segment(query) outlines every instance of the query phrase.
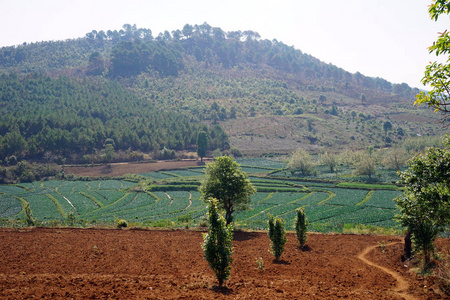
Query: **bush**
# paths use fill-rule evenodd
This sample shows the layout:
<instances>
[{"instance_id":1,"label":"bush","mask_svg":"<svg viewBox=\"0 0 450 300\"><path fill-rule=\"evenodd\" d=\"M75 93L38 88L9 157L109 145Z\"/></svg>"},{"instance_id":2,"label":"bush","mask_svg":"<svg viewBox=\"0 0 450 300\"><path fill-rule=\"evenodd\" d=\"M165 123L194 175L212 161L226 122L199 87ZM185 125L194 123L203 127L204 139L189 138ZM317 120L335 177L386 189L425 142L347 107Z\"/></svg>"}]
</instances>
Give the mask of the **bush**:
<instances>
[{"instance_id":1,"label":"bush","mask_svg":"<svg viewBox=\"0 0 450 300\"><path fill-rule=\"evenodd\" d=\"M232 260L232 249L233 229L231 224L226 225L226 219L221 215L219 215L217 205L219 200L213 199L209 199L208 204L209 233L203 235L203 241L202 248L204 252L204 256L210 267L214 272L219 282L219 286L223 286L223 281L229 278Z\"/></svg>"},{"instance_id":2,"label":"bush","mask_svg":"<svg viewBox=\"0 0 450 300\"><path fill-rule=\"evenodd\" d=\"M236 147L232 147L230 150L231 155L234 157L241 157L242 155L241 151Z\"/></svg>"},{"instance_id":3,"label":"bush","mask_svg":"<svg viewBox=\"0 0 450 300\"><path fill-rule=\"evenodd\" d=\"M268 234L271 241L271 249L270 253L274 255L276 260L280 260L279 259L284 251L284 247L287 241L285 229L285 223L284 219L280 218L276 218L272 215L268 213L269 222L268 220L269 229Z\"/></svg>"},{"instance_id":4,"label":"bush","mask_svg":"<svg viewBox=\"0 0 450 300\"><path fill-rule=\"evenodd\" d=\"M36 221L33 217L32 211L29 203L26 203L25 208L24 206L24 210L25 222L26 222L28 226L34 226Z\"/></svg>"},{"instance_id":5,"label":"bush","mask_svg":"<svg viewBox=\"0 0 450 300\"><path fill-rule=\"evenodd\" d=\"M305 214L305 212L303 208L299 208L296 210L297 216L296 214L295 225L296 235L299 242L301 248L303 248L307 241L307 234L308 220Z\"/></svg>"},{"instance_id":6,"label":"bush","mask_svg":"<svg viewBox=\"0 0 450 300\"><path fill-rule=\"evenodd\" d=\"M126 220L122 219L117 219L116 222L116 226L119 230L120 229L128 227L128 224Z\"/></svg>"},{"instance_id":7,"label":"bush","mask_svg":"<svg viewBox=\"0 0 450 300\"><path fill-rule=\"evenodd\" d=\"M67 225L70 226L74 226L75 222L75 217L74 212L69 212L69 214L67 216Z\"/></svg>"}]
</instances>

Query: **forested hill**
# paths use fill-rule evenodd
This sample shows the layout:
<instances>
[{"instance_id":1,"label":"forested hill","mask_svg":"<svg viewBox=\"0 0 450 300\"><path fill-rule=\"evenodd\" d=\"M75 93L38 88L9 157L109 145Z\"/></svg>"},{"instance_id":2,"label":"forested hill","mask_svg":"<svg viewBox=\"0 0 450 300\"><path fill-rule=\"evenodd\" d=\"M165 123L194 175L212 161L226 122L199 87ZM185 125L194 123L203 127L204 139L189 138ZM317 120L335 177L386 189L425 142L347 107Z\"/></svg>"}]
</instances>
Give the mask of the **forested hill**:
<instances>
[{"instance_id":1,"label":"forested hill","mask_svg":"<svg viewBox=\"0 0 450 300\"><path fill-rule=\"evenodd\" d=\"M4 160L10 156L41 158L51 153L73 158L96 154L108 144L113 145L115 150L136 150L151 152L162 150L195 150L196 135L201 130L207 131L210 139L209 149L228 150L231 144L245 150L267 151L290 150L303 144L316 147L342 147L349 143L358 147L387 145L398 142L408 135L435 134L431 122L435 119L425 110L413 110L411 106L413 97L419 91L404 84L392 84L381 78L371 78L358 73L352 74L331 64L326 64L315 58L281 42L261 39L258 33L251 31L226 32L205 23L201 25L185 25L182 29L153 36L151 30L125 24L120 31L93 31L78 39L35 43L0 48L0 104L1 108L0 133L0 159ZM386 121L393 126L383 128Z\"/></svg>"},{"instance_id":2,"label":"forested hill","mask_svg":"<svg viewBox=\"0 0 450 300\"><path fill-rule=\"evenodd\" d=\"M226 69L238 67L242 68L257 69L269 67L295 76L304 82L317 82L324 86L333 86L342 91L361 88L377 90L408 97L416 95L417 89L412 89L406 84L393 84L381 78L367 77L359 73L352 74L331 64L326 64L310 55L276 40L262 40L256 31L241 31L225 32L221 29L205 23L201 25L185 25L182 30L166 31L154 37L150 29L143 29L126 24L121 31L92 31L82 38L72 40L43 42L0 48L0 67L2 72L12 72L24 73L37 72L74 75L107 75L111 77L136 75L142 73L152 74L156 72L161 76L178 76L180 71L190 73L200 63L203 67L220 66Z\"/></svg>"}]
</instances>

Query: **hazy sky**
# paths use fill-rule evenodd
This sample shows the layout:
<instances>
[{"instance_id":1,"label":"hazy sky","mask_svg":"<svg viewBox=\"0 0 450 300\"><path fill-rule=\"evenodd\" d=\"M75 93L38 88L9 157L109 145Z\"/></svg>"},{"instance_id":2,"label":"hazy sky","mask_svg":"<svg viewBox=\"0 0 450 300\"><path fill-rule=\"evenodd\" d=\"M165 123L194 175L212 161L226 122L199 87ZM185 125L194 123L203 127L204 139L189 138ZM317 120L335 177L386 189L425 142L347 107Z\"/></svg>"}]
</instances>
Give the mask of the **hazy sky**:
<instances>
[{"instance_id":1,"label":"hazy sky","mask_svg":"<svg viewBox=\"0 0 450 300\"><path fill-rule=\"evenodd\" d=\"M450 19L444 16L438 23L433 21L428 17L427 7L432 0L237 0L120 0L0 0L0 46L8 46L31 42L54 40L61 40L80 37L93 30L120 30L123 24L135 24L141 28L151 29L154 36L165 30L170 31L180 29L186 24L201 24L205 22L214 27L221 27L224 31L251 30L258 32L263 39L275 39L311 55L325 62L333 64L353 73L358 71L367 76L384 78L394 83L407 82L410 86L422 88L421 80L425 67L429 61L436 59L435 55L429 55L427 49L437 37L438 33L448 29Z\"/></svg>"}]
</instances>

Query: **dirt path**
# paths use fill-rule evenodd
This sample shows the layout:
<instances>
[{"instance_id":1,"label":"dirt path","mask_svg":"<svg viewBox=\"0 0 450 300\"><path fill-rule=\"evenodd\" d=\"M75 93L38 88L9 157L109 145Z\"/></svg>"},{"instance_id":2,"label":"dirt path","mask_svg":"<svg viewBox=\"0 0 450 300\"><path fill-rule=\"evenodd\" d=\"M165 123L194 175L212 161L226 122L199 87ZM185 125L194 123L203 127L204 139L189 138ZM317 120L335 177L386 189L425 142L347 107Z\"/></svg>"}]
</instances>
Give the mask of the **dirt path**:
<instances>
[{"instance_id":1,"label":"dirt path","mask_svg":"<svg viewBox=\"0 0 450 300\"><path fill-rule=\"evenodd\" d=\"M408 282L401 276L396 272L390 269L384 267L372 262L365 257L366 255L379 246L380 245L374 245L366 248L358 255L358 258L368 265L373 266L392 276L397 282L397 286L393 289L393 293L394 293L402 297L407 300L416 300L417 298L407 293L409 286ZM400 242L395 242L384 245L387 246L394 245Z\"/></svg>"},{"instance_id":2,"label":"dirt path","mask_svg":"<svg viewBox=\"0 0 450 300\"><path fill-rule=\"evenodd\" d=\"M192 204L192 195L189 191L189 205L184 209L188 209Z\"/></svg>"}]
</instances>

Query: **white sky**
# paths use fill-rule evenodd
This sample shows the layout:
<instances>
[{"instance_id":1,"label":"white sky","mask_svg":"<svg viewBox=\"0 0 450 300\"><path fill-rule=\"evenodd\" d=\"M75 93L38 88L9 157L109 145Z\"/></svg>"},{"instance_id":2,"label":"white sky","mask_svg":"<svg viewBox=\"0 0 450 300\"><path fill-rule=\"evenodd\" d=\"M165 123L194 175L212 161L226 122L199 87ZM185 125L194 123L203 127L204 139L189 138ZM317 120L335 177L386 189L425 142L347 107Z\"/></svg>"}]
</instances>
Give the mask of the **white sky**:
<instances>
[{"instance_id":1,"label":"white sky","mask_svg":"<svg viewBox=\"0 0 450 300\"><path fill-rule=\"evenodd\" d=\"M0 0L0 47L40 41L59 40L82 37L91 30L119 30L126 23L142 28L151 29L154 37L164 30L170 31L180 29L186 24L201 24L205 22L214 27L221 27L224 31L251 30L258 32L263 39L275 39L311 55L327 63L331 63L352 73L359 72L367 76L384 78L394 83L407 82L410 86L422 88L421 80L425 67L429 61L436 59L435 55L429 55L427 49L437 37L438 33L448 29L450 19L445 15L436 23L428 17L427 7L432 0L220 0L52 0Z\"/></svg>"}]
</instances>

